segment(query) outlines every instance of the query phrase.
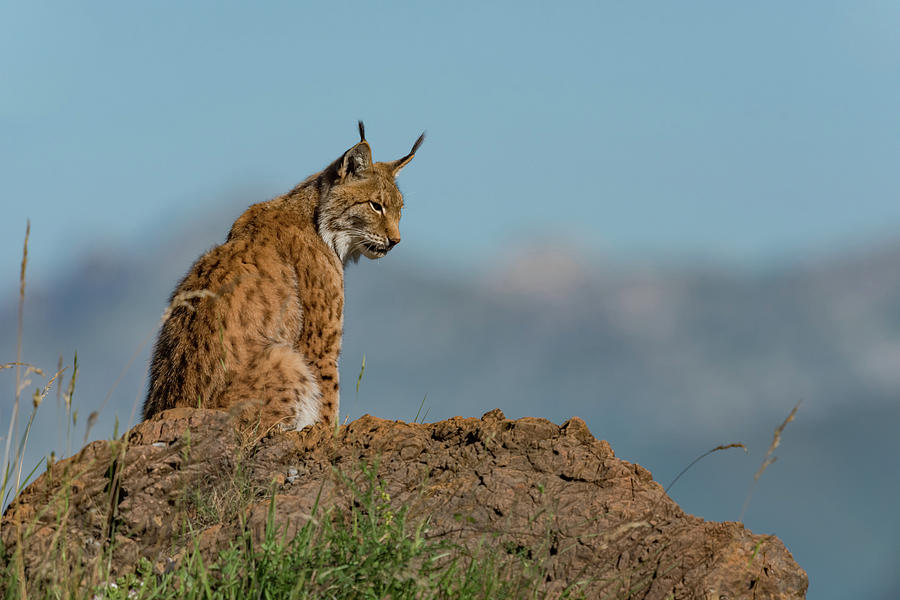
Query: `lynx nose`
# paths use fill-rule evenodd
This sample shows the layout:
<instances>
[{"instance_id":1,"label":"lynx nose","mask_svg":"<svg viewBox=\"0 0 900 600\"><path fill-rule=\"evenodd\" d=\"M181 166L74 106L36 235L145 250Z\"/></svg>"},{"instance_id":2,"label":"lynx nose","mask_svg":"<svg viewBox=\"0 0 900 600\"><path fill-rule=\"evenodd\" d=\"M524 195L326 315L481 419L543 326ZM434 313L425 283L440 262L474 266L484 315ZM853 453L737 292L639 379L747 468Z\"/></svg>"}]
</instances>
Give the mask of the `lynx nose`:
<instances>
[{"instance_id":1,"label":"lynx nose","mask_svg":"<svg viewBox=\"0 0 900 600\"><path fill-rule=\"evenodd\" d=\"M389 251L391 249L395 246L400 243L401 239L399 236L396 238L388 238L388 247Z\"/></svg>"}]
</instances>

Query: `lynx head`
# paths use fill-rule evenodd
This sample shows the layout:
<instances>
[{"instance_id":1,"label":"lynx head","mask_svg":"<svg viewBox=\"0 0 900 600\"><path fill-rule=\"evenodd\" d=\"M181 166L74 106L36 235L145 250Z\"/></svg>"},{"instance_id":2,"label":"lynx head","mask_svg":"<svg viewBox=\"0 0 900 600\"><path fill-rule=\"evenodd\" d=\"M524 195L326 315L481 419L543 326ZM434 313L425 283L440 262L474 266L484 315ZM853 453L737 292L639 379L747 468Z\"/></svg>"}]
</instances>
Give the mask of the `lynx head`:
<instances>
[{"instance_id":1,"label":"lynx head","mask_svg":"<svg viewBox=\"0 0 900 600\"><path fill-rule=\"evenodd\" d=\"M322 172L326 189L319 205L317 226L322 239L335 251L342 262L357 261L362 254L371 260L385 256L401 239L399 228L403 199L395 181L397 175L412 159L424 139L424 132L416 141L407 155L395 161L373 163L370 145L365 139L364 125L360 120L359 129L361 140Z\"/></svg>"}]
</instances>

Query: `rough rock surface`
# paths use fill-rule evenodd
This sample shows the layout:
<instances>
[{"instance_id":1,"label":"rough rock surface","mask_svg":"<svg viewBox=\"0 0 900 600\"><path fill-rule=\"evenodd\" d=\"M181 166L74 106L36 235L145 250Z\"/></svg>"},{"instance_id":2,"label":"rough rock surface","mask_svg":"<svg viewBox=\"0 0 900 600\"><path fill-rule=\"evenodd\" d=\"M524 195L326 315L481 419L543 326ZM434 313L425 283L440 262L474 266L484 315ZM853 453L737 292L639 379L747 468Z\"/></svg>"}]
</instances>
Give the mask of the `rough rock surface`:
<instances>
[{"instance_id":1,"label":"rough rock surface","mask_svg":"<svg viewBox=\"0 0 900 600\"><path fill-rule=\"evenodd\" d=\"M410 506L411 518L429 516L429 533L473 548L480 543L492 544L496 551L544 551L547 557L545 590L552 596L572 581L587 580L586 597L691 598L804 598L808 578L777 537L752 534L739 523L708 522L684 513L642 467L616 458L607 442L595 440L582 420L574 418L559 426L538 418L508 420L496 409L477 419L456 418L429 424L387 421L368 416L335 430L319 425L300 432L273 433L258 439L236 431L227 413L207 410L173 409L133 428L122 442L93 442L72 458L56 463L17 498L2 518L2 541L10 553L21 543L27 579L39 582L53 548L66 543L68 557L80 557L83 574L113 537L112 573L127 573L144 556L163 570L193 540L212 557L236 538L242 520L258 535L265 525L272 490L276 491L276 522L290 533L308 519L318 496L320 506L348 507L355 497L337 472L366 486L360 464L377 464L378 477L394 504ZM238 515L228 515L229 498L241 490L249 494L249 506ZM199 497L219 499L205 512L185 500ZM192 509L194 536L185 536L183 513Z\"/></svg>"}]
</instances>

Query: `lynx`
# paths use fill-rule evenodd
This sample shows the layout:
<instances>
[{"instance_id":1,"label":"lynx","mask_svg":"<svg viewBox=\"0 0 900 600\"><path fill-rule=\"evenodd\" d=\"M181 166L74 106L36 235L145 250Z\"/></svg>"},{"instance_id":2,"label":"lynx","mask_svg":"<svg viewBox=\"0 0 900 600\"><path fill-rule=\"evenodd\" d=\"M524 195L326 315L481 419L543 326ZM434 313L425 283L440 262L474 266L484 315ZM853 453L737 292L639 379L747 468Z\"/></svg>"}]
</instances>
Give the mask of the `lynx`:
<instances>
[{"instance_id":1,"label":"lynx","mask_svg":"<svg viewBox=\"0 0 900 600\"><path fill-rule=\"evenodd\" d=\"M395 161L374 163L363 123L359 122L360 141L322 171L307 178L287 194L251 206L234 222L226 241L198 258L174 291L155 348L150 370L149 391L142 410L144 419L172 407L202 407L226 410L257 418L260 425L299 429L319 421L337 423L339 405L338 360L342 336L344 295L343 276L347 262L384 257L400 241L399 222L404 201L394 178L411 161L424 139L423 132L407 155Z\"/></svg>"}]
</instances>

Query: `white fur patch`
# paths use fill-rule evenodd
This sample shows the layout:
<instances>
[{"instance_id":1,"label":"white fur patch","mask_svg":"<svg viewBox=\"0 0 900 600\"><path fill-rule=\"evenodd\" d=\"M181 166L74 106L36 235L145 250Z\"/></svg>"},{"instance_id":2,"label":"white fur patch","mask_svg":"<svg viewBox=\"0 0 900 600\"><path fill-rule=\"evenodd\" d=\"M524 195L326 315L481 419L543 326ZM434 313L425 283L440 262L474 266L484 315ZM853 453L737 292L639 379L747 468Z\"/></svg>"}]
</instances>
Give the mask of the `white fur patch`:
<instances>
[{"instance_id":1,"label":"white fur patch","mask_svg":"<svg viewBox=\"0 0 900 600\"><path fill-rule=\"evenodd\" d=\"M310 388L307 393L298 401L297 414L294 427L298 431L309 425L316 423L319 419L321 412L321 394L317 384L310 382Z\"/></svg>"},{"instance_id":2,"label":"white fur patch","mask_svg":"<svg viewBox=\"0 0 900 600\"><path fill-rule=\"evenodd\" d=\"M351 241L350 237L347 234L341 233L336 236L335 245L335 250L341 262L346 263L349 253L350 253Z\"/></svg>"},{"instance_id":3,"label":"white fur patch","mask_svg":"<svg viewBox=\"0 0 900 600\"><path fill-rule=\"evenodd\" d=\"M335 245L336 232L324 227L320 227L320 235L325 244L334 251L337 252Z\"/></svg>"},{"instance_id":4,"label":"white fur patch","mask_svg":"<svg viewBox=\"0 0 900 600\"><path fill-rule=\"evenodd\" d=\"M352 242L350 236L346 233L332 230L326 227L320 227L320 235L325 244L335 252L342 264L346 264L347 259L350 252Z\"/></svg>"}]
</instances>

